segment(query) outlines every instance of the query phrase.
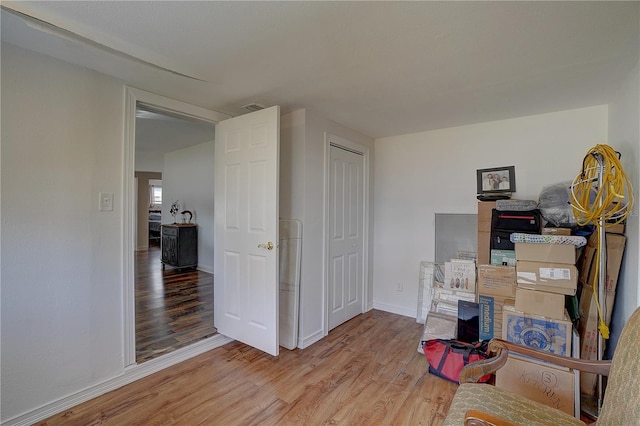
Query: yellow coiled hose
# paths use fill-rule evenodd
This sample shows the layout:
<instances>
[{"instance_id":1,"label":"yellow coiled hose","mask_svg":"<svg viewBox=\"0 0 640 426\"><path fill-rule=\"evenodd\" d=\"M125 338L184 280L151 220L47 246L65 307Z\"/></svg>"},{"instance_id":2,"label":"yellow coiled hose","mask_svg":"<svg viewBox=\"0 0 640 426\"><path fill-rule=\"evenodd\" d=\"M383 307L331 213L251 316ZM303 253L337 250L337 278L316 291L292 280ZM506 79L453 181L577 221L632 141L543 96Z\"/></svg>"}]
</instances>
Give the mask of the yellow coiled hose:
<instances>
[{"instance_id":1,"label":"yellow coiled hose","mask_svg":"<svg viewBox=\"0 0 640 426\"><path fill-rule=\"evenodd\" d=\"M598 233L598 227L609 227L622 222L628 217L633 205L633 196L631 183L623 169L616 151L608 145L599 144L589 150L583 159L582 170L576 177L571 186L571 202L577 225L583 226L593 223ZM596 262L593 284L593 292L599 318L598 328L603 338L609 339L609 330L603 318L598 297L597 285L599 275L598 271L600 262ZM601 253L600 241L598 240L597 254Z\"/></svg>"}]
</instances>

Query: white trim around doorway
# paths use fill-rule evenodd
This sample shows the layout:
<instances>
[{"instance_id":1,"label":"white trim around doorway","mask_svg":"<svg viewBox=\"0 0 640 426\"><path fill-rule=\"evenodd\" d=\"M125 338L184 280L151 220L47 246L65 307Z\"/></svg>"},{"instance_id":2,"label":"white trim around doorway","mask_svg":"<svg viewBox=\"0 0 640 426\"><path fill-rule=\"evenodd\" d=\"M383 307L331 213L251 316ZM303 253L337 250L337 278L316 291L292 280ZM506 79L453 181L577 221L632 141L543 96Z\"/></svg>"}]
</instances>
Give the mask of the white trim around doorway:
<instances>
[{"instance_id":1,"label":"white trim around doorway","mask_svg":"<svg viewBox=\"0 0 640 426\"><path fill-rule=\"evenodd\" d=\"M124 341L123 352L124 368L129 368L137 365L135 359L135 284L133 263L135 246L135 132L136 110L138 103L166 112L213 123L216 123L231 117L229 115L223 114L131 87L127 86L125 102L125 123L123 173L123 192L122 215L124 219L123 232L123 287L124 326L123 335Z\"/></svg>"}]
</instances>

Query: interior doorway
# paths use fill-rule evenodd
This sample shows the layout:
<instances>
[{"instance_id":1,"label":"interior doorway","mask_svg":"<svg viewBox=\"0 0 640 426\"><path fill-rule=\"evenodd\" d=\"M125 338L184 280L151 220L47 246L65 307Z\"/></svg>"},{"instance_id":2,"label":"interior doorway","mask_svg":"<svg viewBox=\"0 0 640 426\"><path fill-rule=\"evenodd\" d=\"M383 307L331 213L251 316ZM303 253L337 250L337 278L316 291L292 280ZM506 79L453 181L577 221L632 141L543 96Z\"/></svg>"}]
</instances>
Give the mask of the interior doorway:
<instances>
[{"instance_id":1,"label":"interior doorway","mask_svg":"<svg viewBox=\"0 0 640 426\"><path fill-rule=\"evenodd\" d=\"M164 167L162 174L163 188L163 197L162 216L163 223L166 214L172 211L173 200L180 201L180 207L193 210L193 218L199 229L208 222L206 215L210 213L213 224L213 206L192 208L193 197L191 191L209 195L215 194L218 212L233 212L233 199L228 192L221 192L213 188L223 182L228 183L234 168L217 167L215 162L221 158L217 150L223 147L228 152L233 150L234 143L238 142L237 132L250 133L251 137L246 139L252 148L277 159L278 147L279 132L279 107L275 106L239 117L233 117L127 86L125 108L124 169L123 209L124 215L123 242L124 366L132 371L136 369L135 293L136 190L135 185L136 155L136 112L141 105L148 111L216 125L215 131L224 134L220 129L234 130L226 138L214 136L211 143L212 151L208 151L209 144L198 144L193 150L203 150L186 161L182 151L192 153L190 148L177 151L176 160L186 166L179 169ZM153 371L197 355L226 343L231 339L242 340L234 333L224 332L218 317L218 302L224 309L232 309L233 300L216 295L222 285L229 287L229 277L224 275L225 268L218 269L220 258L215 255L215 269L221 283L214 285L214 323L222 331L213 336L153 359L140 366L146 371ZM269 333L261 333L260 337L268 335L269 344L277 350L277 270L275 261L273 268L276 273L271 275L252 269L251 284L255 284L274 296L267 298L240 299L234 300L249 312L248 320L264 324L266 317L269 321ZM273 241L277 241L278 211L267 211L264 191L252 191L249 198L250 202L243 206L244 215L252 218L252 229L260 224L254 221L261 217L264 223L273 224L274 230L267 237L269 241L259 242L258 247L270 252L269 247L275 247ZM258 172L269 173L270 190L277 194L277 168L269 168L264 161L249 161L251 173L247 176L254 187L266 182ZM216 248L217 253L229 253L224 244L218 244L217 239L208 248L200 245L205 242L198 237L198 270L213 272L213 266L207 263L214 260L214 254L201 256L201 250ZM171 169L178 170L176 181L182 181L182 193L190 196L180 198L168 195ZM217 235L218 222L226 223L221 215L216 213L215 230L202 229L202 236ZM191 171L204 169L212 173L211 178L193 178L187 177ZM261 346L250 338L248 344L255 347ZM269 197L270 202L277 206L277 197ZM269 118L262 123L257 123L265 117L265 113ZM249 241L249 249L257 246ZM227 194L218 201L218 194ZM170 224L180 229L180 223Z\"/></svg>"},{"instance_id":2,"label":"interior doorway","mask_svg":"<svg viewBox=\"0 0 640 426\"><path fill-rule=\"evenodd\" d=\"M125 250L131 286L127 286L128 307L126 365L139 364L208 339L216 335L213 318L213 174L215 122L210 115L197 114L176 108L181 103L169 101L167 106L164 98L158 97L160 103L135 100L134 126L130 126L128 150L131 154L126 162L127 176L134 176L130 192L133 196L126 216L130 221L127 226L130 246ZM188 221L195 225L198 237L194 243L198 250L197 268L177 268L161 261L162 224L174 224ZM178 212L171 212L171 205L178 206Z\"/></svg>"}]
</instances>

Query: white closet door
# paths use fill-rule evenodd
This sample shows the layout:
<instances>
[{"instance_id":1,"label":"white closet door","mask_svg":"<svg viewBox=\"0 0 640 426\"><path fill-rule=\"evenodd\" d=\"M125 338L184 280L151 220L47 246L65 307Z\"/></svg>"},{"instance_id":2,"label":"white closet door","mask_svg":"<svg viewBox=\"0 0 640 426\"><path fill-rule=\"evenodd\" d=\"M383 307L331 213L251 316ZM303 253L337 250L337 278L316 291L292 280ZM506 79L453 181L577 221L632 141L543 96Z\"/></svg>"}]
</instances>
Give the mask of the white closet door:
<instances>
[{"instance_id":1,"label":"white closet door","mask_svg":"<svg viewBox=\"0 0 640 426\"><path fill-rule=\"evenodd\" d=\"M364 178L363 174L364 164L363 155L331 145L330 149L329 204L329 262L328 289L329 311L329 330L362 313L362 298L364 282L363 271L363 228Z\"/></svg>"}]
</instances>

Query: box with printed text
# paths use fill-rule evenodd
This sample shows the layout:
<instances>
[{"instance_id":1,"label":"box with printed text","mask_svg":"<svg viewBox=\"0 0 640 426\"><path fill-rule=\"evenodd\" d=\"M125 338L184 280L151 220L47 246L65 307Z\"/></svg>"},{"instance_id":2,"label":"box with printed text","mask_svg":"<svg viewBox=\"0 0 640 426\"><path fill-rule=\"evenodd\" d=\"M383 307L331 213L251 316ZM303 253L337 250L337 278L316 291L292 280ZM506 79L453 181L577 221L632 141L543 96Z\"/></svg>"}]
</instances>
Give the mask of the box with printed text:
<instances>
[{"instance_id":1,"label":"box with printed text","mask_svg":"<svg viewBox=\"0 0 640 426\"><path fill-rule=\"evenodd\" d=\"M513 298L490 295L485 295L481 294L478 296L479 314L479 340L488 340L494 338L502 338L503 310L505 306L514 306L515 301Z\"/></svg>"},{"instance_id":2,"label":"box with printed text","mask_svg":"<svg viewBox=\"0 0 640 426\"><path fill-rule=\"evenodd\" d=\"M507 250L491 249L491 258L490 263L493 265L498 265L515 266L516 262L515 250Z\"/></svg>"},{"instance_id":3,"label":"box with printed text","mask_svg":"<svg viewBox=\"0 0 640 426\"><path fill-rule=\"evenodd\" d=\"M576 396L575 387L576 375L573 370L560 367L547 363L538 362L530 358L521 357L510 354L505 365L496 372L495 381L496 387L504 389L532 400L558 409L573 416L576 410L575 404Z\"/></svg>"}]
</instances>

